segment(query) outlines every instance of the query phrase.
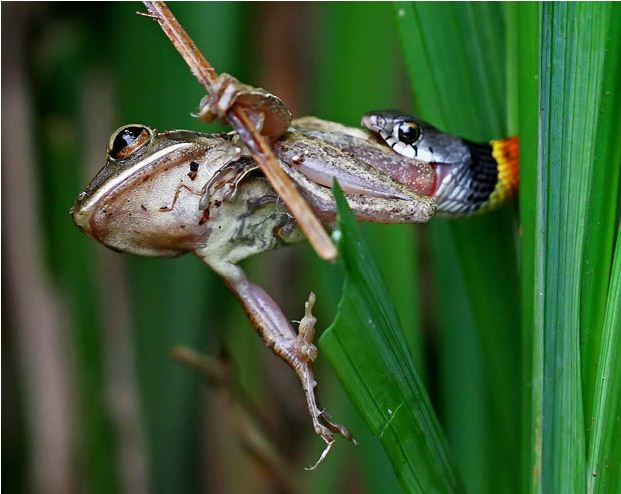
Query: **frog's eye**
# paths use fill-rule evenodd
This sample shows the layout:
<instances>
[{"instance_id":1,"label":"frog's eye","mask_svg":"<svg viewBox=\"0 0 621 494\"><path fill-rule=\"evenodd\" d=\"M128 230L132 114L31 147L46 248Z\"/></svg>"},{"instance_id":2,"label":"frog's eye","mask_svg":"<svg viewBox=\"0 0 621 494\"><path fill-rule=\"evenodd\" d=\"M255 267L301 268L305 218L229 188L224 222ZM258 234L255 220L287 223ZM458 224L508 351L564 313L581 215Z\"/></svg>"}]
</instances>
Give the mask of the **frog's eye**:
<instances>
[{"instance_id":1,"label":"frog's eye","mask_svg":"<svg viewBox=\"0 0 621 494\"><path fill-rule=\"evenodd\" d=\"M122 160L127 158L140 149L151 140L153 132L147 127L135 124L131 124L120 128L112 134L108 148L108 155L115 160Z\"/></svg>"},{"instance_id":2,"label":"frog's eye","mask_svg":"<svg viewBox=\"0 0 621 494\"><path fill-rule=\"evenodd\" d=\"M397 129L397 139L402 142L408 145L414 144L419 138L421 134L420 127L416 123L409 121L411 122L404 122L399 125Z\"/></svg>"}]
</instances>

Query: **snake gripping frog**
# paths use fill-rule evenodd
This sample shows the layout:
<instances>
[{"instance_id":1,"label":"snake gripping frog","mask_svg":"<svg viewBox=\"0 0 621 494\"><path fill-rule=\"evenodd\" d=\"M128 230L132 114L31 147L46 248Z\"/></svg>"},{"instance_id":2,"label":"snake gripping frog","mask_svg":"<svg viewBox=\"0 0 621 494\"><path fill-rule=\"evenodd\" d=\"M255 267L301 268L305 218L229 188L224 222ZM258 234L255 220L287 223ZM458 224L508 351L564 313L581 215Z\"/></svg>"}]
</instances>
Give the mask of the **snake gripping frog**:
<instances>
[{"instance_id":1,"label":"snake gripping frog","mask_svg":"<svg viewBox=\"0 0 621 494\"><path fill-rule=\"evenodd\" d=\"M337 435L354 440L345 427L336 423L317 402L312 364L318 353L313 341L315 320L312 315L313 293L305 304L305 315L296 331L268 293L248 279L237 263L248 256L305 240L294 220L234 133L211 134L177 130L160 132L138 123L121 127L111 135L104 166L77 199L70 212L75 223L82 231L113 250L146 256L169 257L192 252L217 273L240 302L265 344L294 370L302 386L315 432L327 443L317 465L325 458ZM437 212L456 216L488 208L511 196L517 185L517 138L477 144L443 133L418 119L393 112L372 112L362 117L363 130L311 117L292 120L284 102L263 90L244 85L226 73L219 77L214 94L203 99L198 116L207 122L223 116L234 104L242 105L262 134L269 138L278 161L324 224L329 224L335 219L335 202L330 189L334 177L339 181L349 205L359 220L386 223L427 223Z\"/></svg>"}]
</instances>

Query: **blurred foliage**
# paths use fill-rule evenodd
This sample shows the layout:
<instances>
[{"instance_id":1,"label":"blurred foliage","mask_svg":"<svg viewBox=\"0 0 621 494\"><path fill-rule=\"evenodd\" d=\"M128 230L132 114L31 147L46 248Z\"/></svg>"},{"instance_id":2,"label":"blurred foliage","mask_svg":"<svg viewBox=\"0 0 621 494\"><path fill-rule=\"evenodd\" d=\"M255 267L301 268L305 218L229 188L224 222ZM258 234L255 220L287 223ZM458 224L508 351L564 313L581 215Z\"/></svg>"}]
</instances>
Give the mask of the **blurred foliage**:
<instances>
[{"instance_id":1,"label":"blurred foliage","mask_svg":"<svg viewBox=\"0 0 621 494\"><path fill-rule=\"evenodd\" d=\"M619 339L619 176L621 141L618 122L621 9L613 4L459 3L298 3L175 3L170 6L215 68L281 95L297 115L310 114L356 126L362 114L373 109L410 108L442 129L479 141L519 132L522 165L519 217L514 203L492 214L459 221L438 220L424 227L367 225L363 228L400 319L408 350L445 433L458 474L469 492L582 492L588 477L588 492L612 492L620 469L604 467L618 455L620 359L615 357ZM46 397L66 401L71 461L66 489L46 492L396 492L400 487L381 442L358 415L325 358L317 361L321 398L339 422L349 425L361 443L358 449L340 441L320 469L310 474L302 469L316 460L322 445L312 432L298 385L288 369L265 349L238 305L217 277L191 256L171 260L143 259L108 252L75 229L66 211L102 162L108 135L123 123L141 122L160 129L179 128L213 131L191 117L203 93L177 53L151 20L135 15L140 3L3 4L3 104L7 82L22 76L23 110L33 122L20 133L36 159L7 163L3 149L4 166L28 168L35 180L14 208L35 206L36 246L42 259L19 259L42 267L38 281L52 289L49 300L27 299L29 311L55 309L60 365L70 375L70 396ZM19 278L3 276L3 381L5 385L3 485L10 492L31 492L42 486L36 468L59 452L39 438L31 369L37 363L45 337L24 345L14 296ZM335 314L344 278L336 267L320 262L306 245L249 259L243 265L253 279L269 290L291 319L299 319L308 291L316 291L319 328L327 327ZM221 363L233 379L204 386L199 374L171 358L171 347L187 345ZM250 405L261 430L249 429L242 402ZM260 451L274 452L278 462L262 465ZM3 201L3 267L8 238ZM22 125L3 110L3 126ZM3 178L3 192L15 186Z\"/></svg>"}]
</instances>

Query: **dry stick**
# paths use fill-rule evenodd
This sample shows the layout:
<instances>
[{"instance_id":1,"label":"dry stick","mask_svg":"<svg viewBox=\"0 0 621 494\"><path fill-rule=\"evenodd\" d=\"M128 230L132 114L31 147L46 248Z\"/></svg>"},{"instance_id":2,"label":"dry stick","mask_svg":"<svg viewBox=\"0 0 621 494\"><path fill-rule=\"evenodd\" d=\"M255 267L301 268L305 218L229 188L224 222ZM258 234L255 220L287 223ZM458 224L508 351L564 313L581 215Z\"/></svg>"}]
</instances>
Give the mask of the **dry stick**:
<instances>
[{"instance_id":1,"label":"dry stick","mask_svg":"<svg viewBox=\"0 0 621 494\"><path fill-rule=\"evenodd\" d=\"M236 131L250 151L264 173L277 193L283 200L293 215L318 255L325 260L334 261L337 256L336 248L316 216L289 177L282 169L272 151L271 147L256 129L243 108L236 104L227 113L226 117L228 122ZM151 17L158 21L159 25L189 66L193 74L208 93L212 93L212 85L218 75L196 46L185 30L176 19L164 2L156 2L144 1Z\"/></svg>"}]
</instances>

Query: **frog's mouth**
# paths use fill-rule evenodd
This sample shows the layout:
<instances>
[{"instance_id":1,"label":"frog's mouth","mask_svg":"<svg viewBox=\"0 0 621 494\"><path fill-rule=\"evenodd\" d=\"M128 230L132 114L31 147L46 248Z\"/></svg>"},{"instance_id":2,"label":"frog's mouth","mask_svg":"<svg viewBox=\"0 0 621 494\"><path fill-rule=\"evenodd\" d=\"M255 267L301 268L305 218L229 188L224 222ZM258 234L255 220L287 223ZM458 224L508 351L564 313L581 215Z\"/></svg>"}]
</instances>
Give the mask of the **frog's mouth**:
<instances>
[{"instance_id":1,"label":"frog's mouth","mask_svg":"<svg viewBox=\"0 0 621 494\"><path fill-rule=\"evenodd\" d=\"M70 208L69 213L72 217L74 224L81 230L85 233L91 236L90 220L91 214L76 206L77 202Z\"/></svg>"},{"instance_id":2,"label":"frog's mouth","mask_svg":"<svg viewBox=\"0 0 621 494\"><path fill-rule=\"evenodd\" d=\"M95 234L92 224L91 225L92 212L83 209L78 207L74 203L74 206L70 208L69 212L72 217L74 223L79 229L90 237L106 246L108 248L116 252L123 253L123 250L107 243L103 241Z\"/></svg>"},{"instance_id":3,"label":"frog's mouth","mask_svg":"<svg viewBox=\"0 0 621 494\"><path fill-rule=\"evenodd\" d=\"M94 212L93 205L90 199L91 194L89 192L91 185L90 183L86 190L79 194L75 202L68 212L70 214L75 225L83 232L95 240L100 241L94 233L94 229L92 224L93 212Z\"/></svg>"}]
</instances>

